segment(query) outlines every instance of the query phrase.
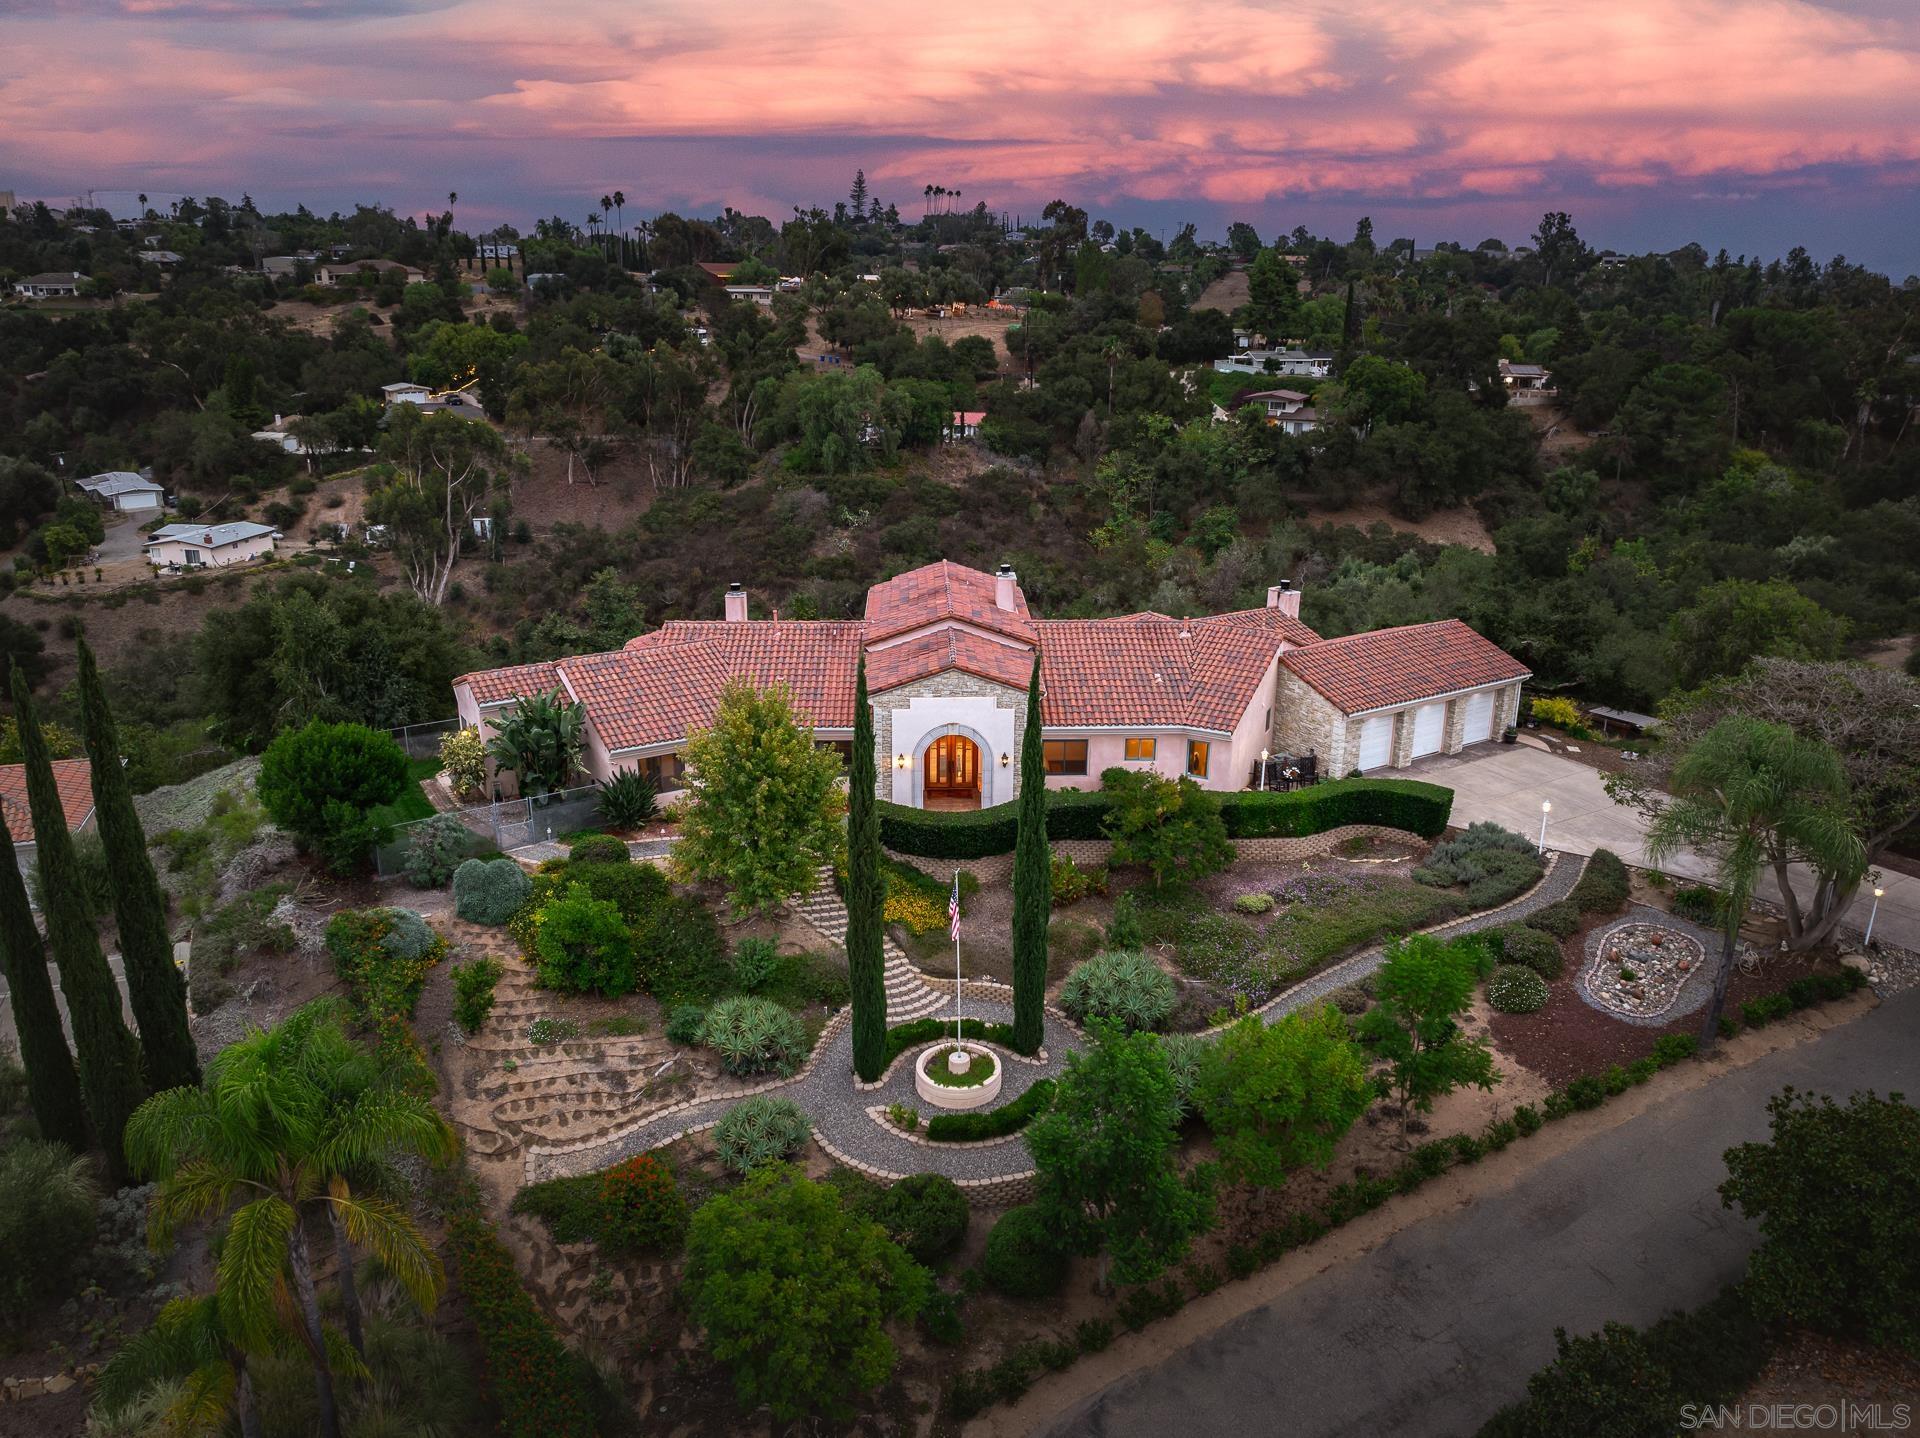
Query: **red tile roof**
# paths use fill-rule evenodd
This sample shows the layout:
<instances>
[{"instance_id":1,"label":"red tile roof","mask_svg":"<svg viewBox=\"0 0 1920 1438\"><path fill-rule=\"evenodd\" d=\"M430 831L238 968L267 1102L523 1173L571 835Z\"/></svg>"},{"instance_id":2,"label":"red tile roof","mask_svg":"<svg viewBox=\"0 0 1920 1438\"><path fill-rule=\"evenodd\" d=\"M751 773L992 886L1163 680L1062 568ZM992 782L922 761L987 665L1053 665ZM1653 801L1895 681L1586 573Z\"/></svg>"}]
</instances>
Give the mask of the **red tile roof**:
<instances>
[{"instance_id":1,"label":"red tile roof","mask_svg":"<svg viewBox=\"0 0 1920 1438\"><path fill-rule=\"evenodd\" d=\"M1321 636L1298 619L1274 607L1262 607L1195 618L1192 622L1196 629L1222 627L1269 632L1289 646L1302 646L1321 642Z\"/></svg>"},{"instance_id":2,"label":"red tile roof","mask_svg":"<svg viewBox=\"0 0 1920 1438\"><path fill-rule=\"evenodd\" d=\"M553 663L540 662L472 672L458 677L454 683L468 685L477 704L486 705L537 693L550 693L559 683Z\"/></svg>"},{"instance_id":3,"label":"red tile roof","mask_svg":"<svg viewBox=\"0 0 1920 1438\"><path fill-rule=\"evenodd\" d=\"M1416 701L1463 690L1527 677L1532 671L1462 621L1453 619L1351 635L1287 651L1280 662L1347 715Z\"/></svg>"},{"instance_id":4,"label":"red tile roof","mask_svg":"<svg viewBox=\"0 0 1920 1438\"><path fill-rule=\"evenodd\" d=\"M1274 641L1253 628L1187 623L1148 612L1109 620L1041 621L1043 724L1060 727L1193 727L1227 732L1245 715L1278 648Z\"/></svg>"},{"instance_id":5,"label":"red tile roof","mask_svg":"<svg viewBox=\"0 0 1920 1438\"><path fill-rule=\"evenodd\" d=\"M875 693L950 669L957 669L994 682L1025 690L1031 675L1032 651L1024 647L1015 647L955 628L943 628L868 653L868 681L870 691Z\"/></svg>"},{"instance_id":6,"label":"red tile roof","mask_svg":"<svg viewBox=\"0 0 1920 1438\"><path fill-rule=\"evenodd\" d=\"M782 683L793 691L795 710L803 720L823 728L850 728L861 628L857 622L750 622L673 625L617 651L562 660L555 666L570 692L586 706L593 726L607 747L617 750L674 742L711 723L723 689L730 680L745 680L761 690Z\"/></svg>"},{"instance_id":7,"label":"red tile roof","mask_svg":"<svg viewBox=\"0 0 1920 1438\"><path fill-rule=\"evenodd\" d=\"M85 759L52 760L52 768L69 831L78 830L94 811L90 763ZM15 844L33 843L36 837L29 806L24 764L0 765L0 807L4 808L6 824Z\"/></svg>"},{"instance_id":8,"label":"red tile roof","mask_svg":"<svg viewBox=\"0 0 1920 1438\"><path fill-rule=\"evenodd\" d=\"M994 575L942 560L895 577L869 589L865 612L869 644L943 620L962 620L1030 644L1036 635L1024 594L1015 586L1013 610L1002 609L996 604L997 581Z\"/></svg>"}]
</instances>

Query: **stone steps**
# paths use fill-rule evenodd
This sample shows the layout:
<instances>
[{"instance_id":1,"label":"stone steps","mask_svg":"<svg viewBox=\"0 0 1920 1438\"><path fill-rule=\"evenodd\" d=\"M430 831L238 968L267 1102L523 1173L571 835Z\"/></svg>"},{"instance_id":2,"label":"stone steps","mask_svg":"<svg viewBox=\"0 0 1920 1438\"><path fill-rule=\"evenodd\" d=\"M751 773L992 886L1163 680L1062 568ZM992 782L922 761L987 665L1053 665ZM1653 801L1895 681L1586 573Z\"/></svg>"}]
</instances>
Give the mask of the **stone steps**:
<instances>
[{"instance_id":1,"label":"stone steps","mask_svg":"<svg viewBox=\"0 0 1920 1438\"><path fill-rule=\"evenodd\" d=\"M884 980L887 997L887 1019L890 1024L928 1015L946 1004L949 996L928 986L903 951L889 938L883 938ZM816 888L808 895L793 901L793 911L829 939L844 946L849 920L848 912L838 893L833 868L823 865L818 871Z\"/></svg>"}]
</instances>

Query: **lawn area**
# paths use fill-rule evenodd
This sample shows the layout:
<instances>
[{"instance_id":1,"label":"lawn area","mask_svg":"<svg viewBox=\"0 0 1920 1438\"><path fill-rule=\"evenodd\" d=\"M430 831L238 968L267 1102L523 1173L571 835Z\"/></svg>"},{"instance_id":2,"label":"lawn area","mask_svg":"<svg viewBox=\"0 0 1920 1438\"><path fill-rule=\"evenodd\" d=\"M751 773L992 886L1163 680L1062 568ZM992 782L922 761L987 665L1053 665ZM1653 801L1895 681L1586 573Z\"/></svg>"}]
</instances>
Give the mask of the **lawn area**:
<instances>
[{"instance_id":1,"label":"lawn area","mask_svg":"<svg viewBox=\"0 0 1920 1438\"><path fill-rule=\"evenodd\" d=\"M398 825L430 817L436 811L420 787L421 782L432 780L439 772L442 766L437 755L408 760L408 785L392 803L379 807L372 811L373 820L384 825Z\"/></svg>"}]
</instances>

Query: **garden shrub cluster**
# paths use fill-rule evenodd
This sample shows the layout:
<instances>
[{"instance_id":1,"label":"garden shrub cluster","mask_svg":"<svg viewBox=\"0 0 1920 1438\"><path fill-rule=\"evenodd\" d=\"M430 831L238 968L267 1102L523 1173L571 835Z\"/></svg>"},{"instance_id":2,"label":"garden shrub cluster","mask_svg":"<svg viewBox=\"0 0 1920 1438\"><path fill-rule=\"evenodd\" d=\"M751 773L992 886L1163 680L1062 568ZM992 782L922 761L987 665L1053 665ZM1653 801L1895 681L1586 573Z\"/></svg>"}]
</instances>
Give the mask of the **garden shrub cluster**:
<instances>
[{"instance_id":1,"label":"garden shrub cluster","mask_svg":"<svg viewBox=\"0 0 1920 1438\"><path fill-rule=\"evenodd\" d=\"M1580 911L1570 900L1559 900L1541 907L1523 920L1524 925L1557 938L1568 938L1579 928L1581 921Z\"/></svg>"},{"instance_id":2,"label":"garden shrub cluster","mask_svg":"<svg viewBox=\"0 0 1920 1438\"><path fill-rule=\"evenodd\" d=\"M1544 867L1544 860L1528 839L1491 822L1475 823L1457 838L1437 845L1411 875L1416 882L1437 888L1464 887L1470 908L1491 908L1517 897L1536 882Z\"/></svg>"},{"instance_id":3,"label":"garden shrub cluster","mask_svg":"<svg viewBox=\"0 0 1920 1438\"><path fill-rule=\"evenodd\" d=\"M1581 876L1569 896L1569 901L1583 913L1608 914L1616 912L1624 906L1630 894L1630 879L1624 862L1614 853L1600 848L1591 855Z\"/></svg>"},{"instance_id":4,"label":"garden shrub cluster","mask_svg":"<svg viewBox=\"0 0 1920 1438\"><path fill-rule=\"evenodd\" d=\"M488 860L472 858L461 863L452 874L452 889L456 914L465 921L492 926L505 925L526 902L533 883L517 862L507 858Z\"/></svg>"},{"instance_id":5,"label":"garden shrub cluster","mask_svg":"<svg viewBox=\"0 0 1920 1438\"><path fill-rule=\"evenodd\" d=\"M52 1141L26 1140L0 1152L0 1332L10 1332L48 1300L70 1289L70 1278L77 1263L93 1245L98 1198L89 1160Z\"/></svg>"},{"instance_id":6,"label":"garden shrub cluster","mask_svg":"<svg viewBox=\"0 0 1920 1438\"><path fill-rule=\"evenodd\" d=\"M479 842L478 837L453 813L439 813L411 829L403 861L403 872L409 884L418 889L436 889L445 886L458 868Z\"/></svg>"},{"instance_id":7,"label":"garden shrub cluster","mask_svg":"<svg viewBox=\"0 0 1920 1438\"><path fill-rule=\"evenodd\" d=\"M701 1029L701 1041L716 1052L726 1072L737 1075L791 1074L805 1056L807 1046L806 1031L796 1016L770 999L752 995L742 995L721 1000L706 1011Z\"/></svg>"},{"instance_id":8,"label":"garden shrub cluster","mask_svg":"<svg viewBox=\"0 0 1920 1438\"><path fill-rule=\"evenodd\" d=\"M1522 965L1538 974L1544 980L1558 979L1563 971L1563 958L1559 942L1551 934L1527 925L1507 925L1492 931L1487 937L1496 948L1501 962L1511 965Z\"/></svg>"},{"instance_id":9,"label":"garden shrub cluster","mask_svg":"<svg viewBox=\"0 0 1920 1438\"><path fill-rule=\"evenodd\" d=\"M614 836L602 833L590 833L573 838L569 846L569 860L576 865L599 863L630 864L631 856L624 842Z\"/></svg>"},{"instance_id":10,"label":"garden shrub cluster","mask_svg":"<svg viewBox=\"0 0 1920 1438\"><path fill-rule=\"evenodd\" d=\"M920 1173L904 1178L887 1188L878 1188L859 1210L876 1222L915 1260L930 1267L952 1255L964 1241L970 1209L963 1191L950 1179L940 1174Z\"/></svg>"},{"instance_id":11,"label":"garden shrub cluster","mask_svg":"<svg viewBox=\"0 0 1920 1438\"><path fill-rule=\"evenodd\" d=\"M596 1428L582 1398L585 1389L577 1357L561 1340L520 1283L511 1256L481 1212L477 1199L467 1194L455 1208L448 1225L449 1248L495 1402L501 1413L500 1431L508 1438L594 1438Z\"/></svg>"},{"instance_id":12,"label":"garden shrub cluster","mask_svg":"<svg viewBox=\"0 0 1920 1438\"><path fill-rule=\"evenodd\" d=\"M1454 796L1449 788L1419 781L1383 779L1342 779L1288 792L1241 791L1219 795L1222 821L1230 838L1300 837L1350 825L1369 825L1402 829L1428 838L1445 831ZM1016 804L1009 803L975 811L935 812L882 802L879 806L882 845L893 852L942 859L977 859L1013 852L1017 830ZM1104 820L1114 800L1102 791L1060 790L1048 794L1049 840L1105 838Z\"/></svg>"},{"instance_id":13,"label":"garden shrub cluster","mask_svg":"<svg viewBox=\"0 0 1920 1438\"><path fill-rule=\"evenodd\" d=\"M1717 890L1705 885L1682 886L1673 892L1671 903L1672 912L1679 917L1707 927L1718 927L1721 914L1721 898Z\"/></svg>"},{"instance_id":14,"label":"garden shrub cluster","mask_svg":"<svg viewBox=\"0 0 1920 1438\"><path fill-rule=\"evenodd\" d=\"M785 1158L799 1149L811 1136L811 1125L801 1110L789 1100L768 1095L751 1095L723 1114L713 1131L714 1144L723 1163L739 1172L745 1173Z\"/></svg>"},{"instance_id":15,"label":"garden shrub cluster","mask_svg":"<svg viewBox=\"0 0 1920 1438\"><path fill-rule=\"evenodd\" d=\"M886 1064L890 1064L901 1054L911 1048L952 1036L955 1032L954 1023L933 1017L926 1017L903 1022L887 1030ZM1012 1047L1012 1025L962 1018L959 1031L961 1037Z\"/></svg>"},{"instance_id":16,"label":"garden shrub cluster","mask_svg":"<svg viewBox=\"0 0 1920 1438\"><path fill-rule=\"evenodd\" d=\"M642 1153L603 1172L599 1187L600 1242L612 1253L666 1252L677 1246L686 1228L688 1211L669 1166L653 1154Z\"/></svg>"},{"instance_id":17,"label":"garden shrub cluster","mask_svg":"<svg viewBox=\"0 0 1920 1438\"><path fill-rule=\"evenodd\" d=\"M1854 968L1842 968L1836 971L1804 975L1793 980L1781 991L1746 1001L1740 1007L1740 1023L1749 1028L1762 1027L1803 1009L1847 996L1867 984L1866 976Z\"/></svg>"},{"instance_id":18,"label":"garden shrub cluster","mask_svg":"<svg viewBox=\"0 0 1920 1438\"><path fill-rule=\"evenodd\" d=\"M1486 984L1486 994L1489 1005L1498 1012L1510 1014L1531 1014L1543 1008L1548 1001L1549 991L1545 982L1534 969L1520 964L1508 963L1496 968Z\"/></svg>"},{"instance_id":19,"label":"garden shrub cluster","mask_svg":"<svg viewBox=\"0 0 1920 1438\"><path fill-rule=\"evenodd\" d=\"M636 988L634 942L628 923L615 903L594 896L585 884L574 882L539 909L533 957L541 986L563 992L587 992L619 998Z\"/></svg>"},{"instance_id":20,"label":"garden shrub cluster","mask_svg":"<svg viewBox=\"0 0 1920 1438\"><path fill-rule=\"evenodd\" d=\"M1065 1280L1069 1256L1061 1248L1058 1234L1037 1207L1028 1204L1007 1209L991 1229L980 1263L981 1272L991 1286L1001 1293L1018 1298L1046 1298L1058 1292Z\"/></svg>"},{"instance_id":21,"label":"garden shrub cluster","mask_svg":"<svg viewBox=\"0 0 1920 1438\"><path fill-rule=\"evenodd\" d=\"M1177 997L1174 981L1145 954L1138 951L1100 953L1075 967L1068 975L1058 997L1061 1009L1082 1025L1092 1018L1110 1018L1128 1032L1157 1030L1163 1026L1174 1009Z\"/></svg>"},{"instance_id":22,"label":"garden shrub cluster","mask_svg":"<svg viewBox=\"0 0 1920 1438\"><path fill-rule=\"evenodd\" d=\"M1105 865L1082 868L1069 856L1055 852L1050 858L1050 887L1052 903L1056 906L1066 906L1079 902L1092 895L1106 893L1109 886L1109 876Z\"/></svg>"},{"instance_id":23,"label":"garden shrub cluster","mask_svg":"<svg viewBox=\"0 0 1920 1438\"><path fill-rule=\"evenodd\" d=\"M445 941L434 935L419 915L404 909L376 908L360 911L346 910L333 915L325 932L325 945L344 984L356 1018L374 1030L382 1047L411 1044L407 1026L430 968L446 951Z\"/></svg>"},{"instance_id":24,"label":"garden shrub cluster","mask_svg":"<svg viewBox=\"0 0 1920 1438\"><path fill-rule=\"evenodd\" d=\"M1013 1101L992 1109L934 1114L927 1120L926 1135L929 1140L948 1142L971 1142L1000 1137L1017 1132L1051 1107L1055 1090L1054 1079L1040 1079Z\"/></svg>"},{"instance_id":25,"label":"garden shrub cluster","mask_svg":"<svg viewBox=\"0 0 1920 1438\"><path fill-rule=\"evenodd\" d=\"M499 961L490 955L484 955L467 963L454 965L451 971L454 988L453 1017L467 1035L476 1034L491 1014L495 1000L495 988L504 971Z\"/></svg>"},{"instance_id":26,"label":"garden shrub cluster","mask_svg":"<svg viewBox=\"0 0 1920 1438\"><path fill-rule=\"evenodd\" d=\"M636 828L654 819L658 812L657 791L652 781L634 770L621 770L601 786L598 802L598 816L611 827L625 829Z\"/></svg>"}]
</instances>

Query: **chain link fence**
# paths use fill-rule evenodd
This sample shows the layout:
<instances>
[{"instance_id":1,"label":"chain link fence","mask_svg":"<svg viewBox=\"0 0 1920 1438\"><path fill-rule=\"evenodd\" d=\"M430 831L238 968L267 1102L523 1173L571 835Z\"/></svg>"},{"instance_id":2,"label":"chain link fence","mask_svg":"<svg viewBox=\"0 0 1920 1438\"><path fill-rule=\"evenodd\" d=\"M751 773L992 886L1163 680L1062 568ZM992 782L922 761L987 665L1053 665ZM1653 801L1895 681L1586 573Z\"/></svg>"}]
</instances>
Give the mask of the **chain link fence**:
<instances>
[{"instance_id":1,"label":"chain link fence","mask_svg":"<svg viewBox=\"0 0 1920 1438\"><path fill-rule=\"evenodd\" d=\"M510 852L535 844L548 842L599 825L599 786L588 785L531 798L516 798L449 811L394 826L386 842L373 847L375 871L384 878L404 873L407 855L423 827L452 818L465 830L463 857Z\"/></svg>"},{"instance_id":2,"label":"chain link fence","mask_svg":"<svg viewBox=\"0 0 1920 1438\"><path fill-rule=\"evenodd\" d=\"M388 731L409 758L416 759L438 756L441 738L461 728L461 721L455 717L435 722L395 727Z\"/></svg>"}]
</instances>

